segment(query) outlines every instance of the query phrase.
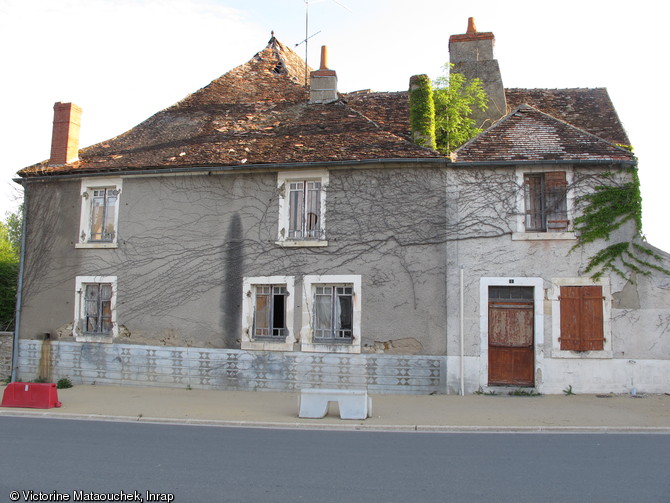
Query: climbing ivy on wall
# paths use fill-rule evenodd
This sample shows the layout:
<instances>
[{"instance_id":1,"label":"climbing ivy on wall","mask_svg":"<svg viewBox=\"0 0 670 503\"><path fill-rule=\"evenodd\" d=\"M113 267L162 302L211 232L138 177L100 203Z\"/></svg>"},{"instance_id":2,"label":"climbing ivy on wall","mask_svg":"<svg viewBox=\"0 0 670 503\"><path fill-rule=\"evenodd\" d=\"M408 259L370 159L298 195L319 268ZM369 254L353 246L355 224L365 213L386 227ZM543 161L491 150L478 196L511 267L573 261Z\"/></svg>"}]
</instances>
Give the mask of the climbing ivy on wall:
<instances>
[{"instance_id":1,"label":"climbing ivy on wall","mask_svg":"<svg viewBox=\"0 0 670 503\"><path fill-rule=\"evenodd\" d=\"M605 247L590 257L585 272L592 273L592 278L597 279L607 272L613 272L626 279L633 273L649 275L653 269L670 275L670 271L662 266L663 258L651 249L644 240L642 233L642 201L637 167L629 168L630 178L629 182L596 185L593 191L579 197L577 202L581 205L582 214L575 219L575 230L577 234L577 243L573 246L571 251L602 239L608 241L612 233L628 222L634 222L634 234L629 241L622 241ZM613 178L613 173L607 173L606 178Z\"/></svg>"}]
</instances>

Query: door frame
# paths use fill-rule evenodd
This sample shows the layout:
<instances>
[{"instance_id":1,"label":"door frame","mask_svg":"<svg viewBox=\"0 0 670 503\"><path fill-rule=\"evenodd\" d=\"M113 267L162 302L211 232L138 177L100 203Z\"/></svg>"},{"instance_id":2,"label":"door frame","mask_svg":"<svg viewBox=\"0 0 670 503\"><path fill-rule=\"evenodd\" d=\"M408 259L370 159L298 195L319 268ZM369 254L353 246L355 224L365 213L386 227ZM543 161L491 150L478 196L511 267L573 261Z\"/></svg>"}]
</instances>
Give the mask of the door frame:
<instances>
[{"instance_id":1,"label":"door frame","mask_svg":"<svg viewBox=\"0 0 670 503\"><path fill-rule=\"evenodd\" d=\"M543 278L523 277L513 277L480 277L480 365L479 386L483 389L488 387L488 366L489 357L488 353L489 295L489 286L522 286L533 287L534 323L534 354L535 368L534 375L536 388L542 383L544 330L544 282Z\"/></svg>"}]
</instances>

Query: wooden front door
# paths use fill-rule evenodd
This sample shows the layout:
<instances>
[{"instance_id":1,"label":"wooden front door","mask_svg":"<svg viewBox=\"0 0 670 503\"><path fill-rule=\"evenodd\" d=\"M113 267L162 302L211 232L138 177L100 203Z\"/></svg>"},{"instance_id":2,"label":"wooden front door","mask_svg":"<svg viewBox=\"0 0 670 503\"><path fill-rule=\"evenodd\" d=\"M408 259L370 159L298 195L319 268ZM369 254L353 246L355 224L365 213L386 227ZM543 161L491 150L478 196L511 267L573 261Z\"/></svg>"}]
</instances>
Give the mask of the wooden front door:
<instances>
[{"instance_id":1,"label":"wooden front door","mask_svg":"<svg viewBox=\"0 0 670 503\"><path fill-rule=\"evenodd\" d=\"M534 386L534 316L533 287L491 286L489 290L488 323L488 379L489 385L503 385Z\"/></svg>"}]
</instances>

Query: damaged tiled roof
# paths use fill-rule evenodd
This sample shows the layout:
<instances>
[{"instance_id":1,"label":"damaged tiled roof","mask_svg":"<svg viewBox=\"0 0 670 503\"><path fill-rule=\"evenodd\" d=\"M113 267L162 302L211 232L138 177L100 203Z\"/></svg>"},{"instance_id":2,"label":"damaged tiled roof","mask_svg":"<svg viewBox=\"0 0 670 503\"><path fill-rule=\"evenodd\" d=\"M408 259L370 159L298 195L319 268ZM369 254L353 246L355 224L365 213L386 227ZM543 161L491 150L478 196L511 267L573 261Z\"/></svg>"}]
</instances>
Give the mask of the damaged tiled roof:
<instances>
[{"instance_id":1,"label":"damaged tiled roof","mask_svg":"<svg viewBox=\"0 0 670 503\"><path fill-rule=\"evenodd\" d=\"M630 145L630 141L620 121L615 109L605 88L587 89L583 88L563 89L525 89L512 88L504 90L509 111L523 104L529 105L585 131L589 132L615 144Z\"/></svg>"},{"instance_id":2,"label":"damaged tiled roof","mask_svg":"<svg viewBox=\"0 0 670 503\"><path fill-rule=\"evenodd\" d=\"M385 129L396 135L411 140L411 135L409 117L409 94L407 91L393 92L374 92L368 90L349 93L343 95L347 103L352 107L371 119Z\"/></svg>"},{"instance_id":3,"label":"damaged tiled roof","mask_svg":"<svg viewBox=\"0 0 670 503\"><path fill-rule=\"evenodd\" d=\"M120 171L159 168L184 168L200 166L229 166L249 164L293 163L377 159L441 157L437 152L415 145L405 138L384 129L378 124L348 106L344 99L325 105L308 104L308 89L304 86L305 64L297 54L273 37L265 48L248 62L234 69L178 103L156 114L127 132L110 140L79 150L79 161L62 166L49 166L47 160L18 172L24 176L81 172Z\"/></svg>"},{"instance_id":4,"label":"damaged tiled roof","mask_svg":"<svg viewBox=\"0 0 670 503\"><path fill-rule=\"evenodd\" d=\"M442 157L437 152L412 144L410 134L408 92L381 92L359 91L342 95L342 99L326 105L308 104L309 91L305 86L305 63L295 52L282 44L273 36L266 47L246 63L232 70L176 104L159 112L134 128L112 139L80 150L78 161L62 166L50 166L47 160L18 172L23 177L67 173L88 173L173 168L186 169L194 167L283 164L315 162L427 158ZM508 108L527 104L542 113L542 119L522 107L514 117L504 118L482 135L457 151L457 160L528 160L633 158L610 143L628 145L629 141L606 90L600 89L506 89ZM512 131L505 129L524 117L524 138L519 129ZM591 134L608 141L601 143ZM502 121L510 123L498 128Z\"/></svg>"},{"instance_id":5,"label":"damaged tiled roof","mask_svg":"<svg viewBox=\"0 0 670 503\"><path fill-rule=\"evenodd\" d=\"M555 118L528 105L522 105L475 138L471 140L452 153L452 161L457 162L508 162L547 161L633 161L633 156L629 151Z\"/></svg>"},{"instance_id":6,"label":"damaged tiled roof","mask_svg":"<svg viewBox=\"0 0 670 503\"><path fill-rule=\"evenodd\" d=\"M616 144L629 145L630 142L607 92L606 88L542 89L527 89L512 88L504 90L509 111L516 109L523 104L527 104L576 127ZM382 92L359 91L343 95L348 104L398 136L410 139L409 111L408 92Z\"/></svg>"}]
</instances>

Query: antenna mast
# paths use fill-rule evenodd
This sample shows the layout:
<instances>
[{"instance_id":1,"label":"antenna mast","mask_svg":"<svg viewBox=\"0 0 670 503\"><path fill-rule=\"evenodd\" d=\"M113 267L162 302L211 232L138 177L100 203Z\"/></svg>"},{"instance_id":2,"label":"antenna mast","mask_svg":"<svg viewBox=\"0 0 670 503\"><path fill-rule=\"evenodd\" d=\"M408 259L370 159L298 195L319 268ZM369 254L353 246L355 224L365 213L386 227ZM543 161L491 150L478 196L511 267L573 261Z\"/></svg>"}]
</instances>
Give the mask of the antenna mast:
<instances>
[{"instance_id":1,"label":"antenna mast","mask_svg":"<svg viewBox=\"0 0 670 503\"><path fill-rule=\"evenodd\" d=\"M305 12L305 39L294 46L297 47L302 43L305 42L305 86L307 86L308 76L308 40L321 32L321 30L309 36L309 0L304 0L306 9ZM333 0L333 2L347 10L351 12L353 11L338 1L337 0Z\"/></svg>"},{"instance_id":2,"label":"antenna mast","mask_svg":"<svg viewBox=\"0 0 670 503\"><path fill-rule=\"evenodd\" d=\"M308 37L309 39L308 32L309 18L308 14L309 0L305 0L306 11L305 12L305 86L307 86L308 80Z\"/></svg>"}]
</instances>

